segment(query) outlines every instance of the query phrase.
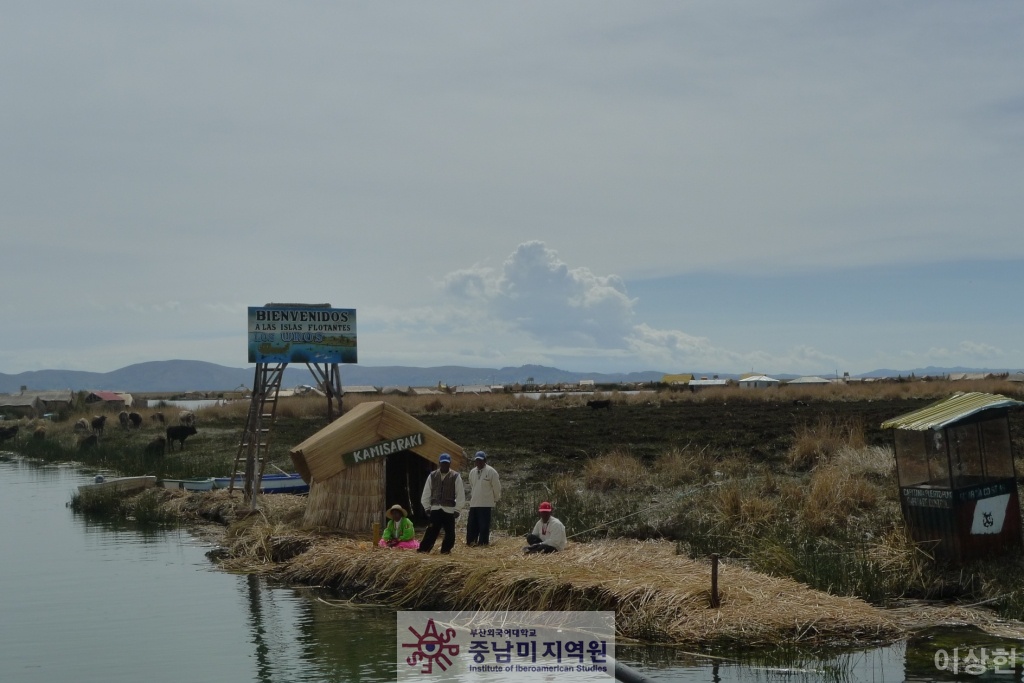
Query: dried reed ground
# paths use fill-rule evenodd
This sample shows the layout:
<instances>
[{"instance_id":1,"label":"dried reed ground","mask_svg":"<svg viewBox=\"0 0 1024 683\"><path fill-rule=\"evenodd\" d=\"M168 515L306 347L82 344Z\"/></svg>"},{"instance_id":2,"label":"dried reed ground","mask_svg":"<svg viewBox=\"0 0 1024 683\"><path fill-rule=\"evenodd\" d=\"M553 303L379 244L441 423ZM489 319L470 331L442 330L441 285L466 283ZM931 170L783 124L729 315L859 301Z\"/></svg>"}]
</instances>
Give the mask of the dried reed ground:
<instances>
[{"instance_id":1,"label":"dried reed ground","mask_svg":"<svg viewBox=\"0 0 1024 683\"><path fill-rule=\"evenodd\" d=\"M769 577L723 561L719 570L720 609L710 608L710 564L676 555L673 543L650 541L611 540L570 544L564 552L548 555L523 555L521 539L498 536L488 548L470 548L459 544L450 556L373 548L369 542L304 531L283 519L297 520L306 501L293 496L267 496L261 500L271 507L230 525L225 540L228 558L222 564L228 570L262 573L289 583L332 587L360 601L383 603L407 609L482 610L614 610L618 638L673 644L723 642L763 645L786 643L860 643L893 640L903 632L899 624L882 610L858 599L832 596L787 579ZM176 493L168 502L179 513L199 514L207 518L225 518L238 503L221 493L194 495Z\"/></svg>"},{"instance_id":2,"label":"dried reed ground","mask_svg":"<svg viewBox=\"0 0 1024 683\"><path fill-rule=\"evenodd\" d=\"M909 632L937 625L973 624L997 636L1024 638L1024 627L1018 622L997 619L990 610L916 603L896 609L881 609L856 598L833 596L789 579L771 577L723 560L719 568L720 608L710 608L710 564L677 555L672 544L658 541L609 540L570 544L563 553L525 556L518 538L497 537L489 548L468 548L459 543L449 556L372 548L369 540L353 540L299 528L306 503L303 497L284 495L262 496L258 512L249 514L239 496L229 497L224 490L202 494L156 489L150 492L163 497L162 508L177 518L213 521L202 536L223 543L225 570L263 574L289 583L332 587L359 601L382 603L406 609L561 610L607 610L616 612L617 638L663 644L731 643L747 646L802 644L853 645L894 641Z\"/></svg>"}]
</instances>

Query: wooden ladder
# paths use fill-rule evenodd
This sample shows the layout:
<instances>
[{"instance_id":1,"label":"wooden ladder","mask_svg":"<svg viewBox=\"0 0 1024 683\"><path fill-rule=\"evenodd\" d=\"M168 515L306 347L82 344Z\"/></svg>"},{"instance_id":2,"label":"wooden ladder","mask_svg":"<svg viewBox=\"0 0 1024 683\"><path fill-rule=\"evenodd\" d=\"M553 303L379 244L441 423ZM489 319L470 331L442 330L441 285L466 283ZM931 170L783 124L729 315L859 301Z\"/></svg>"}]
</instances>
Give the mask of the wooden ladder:
<instances>
[{"instance_id":1,"label":"wooden ladder","mask_svg":"<svg viewBox=\"0 0 1024 683\"><path fill-rule=\"evenodd\" d=\"M239 479L243 482L244 500L254 506L269 455L269 448L271 429L275 419L279 390L287 363L272 364L259 362L256 366L251 400L244 431L237 450L233 465L229 493L233 492ZM244 458L244 469L240 468Z\"/></svg>"}]
</instances>

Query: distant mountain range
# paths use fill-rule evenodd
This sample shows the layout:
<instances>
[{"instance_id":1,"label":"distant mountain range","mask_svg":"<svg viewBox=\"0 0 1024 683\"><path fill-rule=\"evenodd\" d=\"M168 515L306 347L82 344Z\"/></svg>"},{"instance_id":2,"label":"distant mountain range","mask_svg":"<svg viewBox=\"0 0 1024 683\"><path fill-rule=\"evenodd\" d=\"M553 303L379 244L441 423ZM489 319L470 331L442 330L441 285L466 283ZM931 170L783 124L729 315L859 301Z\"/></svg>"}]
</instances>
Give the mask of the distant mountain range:
<instances>
[{"instance_id":1,"label":"distant mountain range","mask_svg":"<svg viewBox=\"0 0 1024 683\"><path fill-rule=\"evenodd\" d=\"M30 371L12 375L0 373L0 393L17 393L23 386L34 391L62 389L150 392L228 391L253 385L254 368L233 368L195 360L168 360L135 364L107 373L61 370ZM341 365L342 385L405 386L436 386L439 382L451 386L533 383L541 384L574 383L584 380L594 380L597 384L658 381L665 373L658 371L623 373L596 373L574 372L538 365L499 368L474 368L458 366L420 367ZM860 377L937 376L953 373L1008 372L1000 370L956 367L952 368L929 367L901 371L884 369L865 373ZM284 387L316 383L313 376L303 365L289 365L281 382ZM718 373L692 373L697 376L737 378L738 374ZM797 375L772 375L780 379L791 379Z\"/></svg>"},{"instance_id":2,"label":"distant mountain range","mask_svg":"<svg viewBox=\"0 0 1024 683\"><path fill-rule=\"evenodd\" d=\"M30 371L12 375L0 373L0 393L17 393L23 386L32 391L67 389L92 391L97 390L136 392L154 392L231 391L241 386L252 387L255 367L232 368L202 361L186 360L168 360L135 364L107 373L61 370ZM446 366L424 368L396 366L371 367L356 365L341 365L342 385L405 386L436 386L439 382L453 386L523 383L529 381L545 384L578 382L583 379L591 379L598 383L648 382L659 380L664 373L654 371L610 374L569 372L555 368L536 365L496 369ZM316 380L304 365L290 365L285 371L281 386L290 387L302 384L315 384Z\"/></svg>"}]
</instances>

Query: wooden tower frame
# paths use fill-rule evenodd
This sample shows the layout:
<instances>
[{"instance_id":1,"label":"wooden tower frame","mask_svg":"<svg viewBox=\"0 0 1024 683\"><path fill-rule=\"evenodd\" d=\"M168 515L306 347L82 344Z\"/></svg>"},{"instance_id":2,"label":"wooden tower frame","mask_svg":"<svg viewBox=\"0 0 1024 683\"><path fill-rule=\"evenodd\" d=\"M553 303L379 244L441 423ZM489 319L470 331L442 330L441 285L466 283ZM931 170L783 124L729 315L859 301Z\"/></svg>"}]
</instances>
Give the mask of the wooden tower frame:
<instances>
[{"instance_id":1,"label":"wooden tower frame","mask_svg":"<svg viewBox=\"0 0 1024 683\"><path fill-rule=\"evenodd\" d=\"M235 490L236 481L241 481L244 501L254 510L269 454L271 429L275 421L280 387L288 363L261 363L256 363L251 399L244 430L236 451L229 488L229 494ZM322 387L326 397L328 422L332 422L342 414L342 391L339 364L328 364L306 363L318 386ZM244 469L239 469L244 457Z\"/></svg>"}]
</instances>

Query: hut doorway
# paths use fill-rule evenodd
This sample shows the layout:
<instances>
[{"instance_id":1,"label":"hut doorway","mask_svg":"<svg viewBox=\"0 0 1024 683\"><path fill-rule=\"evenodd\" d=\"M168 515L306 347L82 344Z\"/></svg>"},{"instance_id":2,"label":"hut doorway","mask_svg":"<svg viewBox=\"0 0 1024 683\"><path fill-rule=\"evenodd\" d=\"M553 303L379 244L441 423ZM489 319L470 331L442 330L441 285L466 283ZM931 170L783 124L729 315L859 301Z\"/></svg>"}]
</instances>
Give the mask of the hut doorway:
<instances>
[{"instance_id":1,"label":"hut doorway","mask_svg":"<svg viewBox=\"0 0 1024 683\"><path fill-rule=\"evenodd\" d=\"M420 499L426 480L434 468L430 461L408 450L386 455L385 468L385 501L387 508L397 503L408 511L411 519L416 523L425 523L429 521L425 512L420 504Z\"/></svg>"}]
</instances>

